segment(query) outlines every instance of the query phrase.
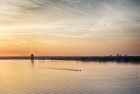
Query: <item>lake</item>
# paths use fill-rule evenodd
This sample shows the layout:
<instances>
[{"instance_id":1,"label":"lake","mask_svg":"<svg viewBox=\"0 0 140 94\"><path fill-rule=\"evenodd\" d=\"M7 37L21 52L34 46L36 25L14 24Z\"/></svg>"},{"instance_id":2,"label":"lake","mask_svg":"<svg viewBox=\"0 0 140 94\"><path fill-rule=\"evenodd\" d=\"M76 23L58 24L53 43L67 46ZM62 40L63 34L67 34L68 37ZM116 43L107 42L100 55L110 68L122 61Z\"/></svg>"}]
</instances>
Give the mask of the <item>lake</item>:
<instances>
[{"instance_id":1,"label":"lake","mask_svg":"<svg viewBox=\"0 0 140 94\"><path fill-rule=\"evenodd\" d=\"M29 60L0 60L0 94L140 94L140 64L126 63L128 64L121 62L122 63L112 62L88 62L76 61L47 60L35 60L34 62Z\"/></svg>"}]
</instances>

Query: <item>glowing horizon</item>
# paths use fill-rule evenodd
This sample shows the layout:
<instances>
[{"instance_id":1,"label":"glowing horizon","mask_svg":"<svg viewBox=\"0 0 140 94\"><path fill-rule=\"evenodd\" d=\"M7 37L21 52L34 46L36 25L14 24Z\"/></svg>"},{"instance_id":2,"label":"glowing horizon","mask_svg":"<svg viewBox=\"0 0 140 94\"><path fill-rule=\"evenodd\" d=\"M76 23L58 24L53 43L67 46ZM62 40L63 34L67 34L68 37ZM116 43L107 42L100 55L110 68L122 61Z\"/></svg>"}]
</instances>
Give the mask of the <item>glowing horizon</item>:
<instances>
[{"instance_id":1,"label":"glowing horizon","mask_svg":"<svg viewBox=\"0 0 140 94\"><path fill-rule=\"evenodd\" d=\"M109 55L118 53L124 55L140 55L140 15L140 0L7 0L5 1L0 1L0 56L11 55L28 55L31 53L38 55L47 55L52 56L50 55L58 56L58 55L62 56L67 55L67 56L72 55Z\"/></svg>"}]
</instances>

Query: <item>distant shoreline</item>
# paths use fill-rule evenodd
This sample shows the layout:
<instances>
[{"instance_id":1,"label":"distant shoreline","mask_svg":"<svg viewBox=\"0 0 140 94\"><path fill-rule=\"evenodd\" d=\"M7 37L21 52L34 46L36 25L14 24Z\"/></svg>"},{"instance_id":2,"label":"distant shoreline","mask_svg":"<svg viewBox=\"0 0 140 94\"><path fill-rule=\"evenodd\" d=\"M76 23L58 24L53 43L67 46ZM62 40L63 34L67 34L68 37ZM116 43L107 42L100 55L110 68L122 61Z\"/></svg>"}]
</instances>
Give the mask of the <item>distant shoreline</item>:
<instances>
[{"instance_id":1,"label":"distant shoreline","mask_svg":"<svg viewBox=\"0 0 140 94\"><path fill-rule=\"evenodd\" d=\"M34 60L71 60L86 61L104 61L102 62L106 61L110 61L123 62L140 62L140 56L34 56ZM23 59L27 59L27 60L31 59L31 56L0 56L0 60L2 60L7 59L5 60L14 59L19 60Z\"/></svg>"}]
</instances>

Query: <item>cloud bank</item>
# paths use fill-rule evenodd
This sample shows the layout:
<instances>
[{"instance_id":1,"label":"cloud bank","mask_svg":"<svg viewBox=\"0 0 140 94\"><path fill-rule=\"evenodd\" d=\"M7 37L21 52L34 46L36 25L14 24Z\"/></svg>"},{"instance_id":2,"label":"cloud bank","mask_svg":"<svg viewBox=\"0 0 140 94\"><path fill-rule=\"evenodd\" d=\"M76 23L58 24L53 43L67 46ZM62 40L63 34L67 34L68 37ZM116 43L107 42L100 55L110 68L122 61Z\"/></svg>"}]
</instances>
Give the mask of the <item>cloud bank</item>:
<instances>
[{"instance_id":1,"label":"cloud bank","mask_svg":"<svg viewBox=\"0 0 140 94\"><path fill-rule=\"evenodd\" d=\"M105 47L109 47L114 51L113 47L118 47L118 49L129 49L128 54L140 54L138 48L140 45L137 41L139 41L140 31L140 0L7 0L5 1L0 1L0 22L1 30L0 28L1 35L6 37L1 38L1 40L7 40L7 36L14 40L15 39L20 41L24 41L28 43L28 39L29 40L37 45L43 41L44 43L47 40L64 40L71 41L76 40L80 41L84 40L88 43L88 47L93 47L98 43L106 45Z\"/></svg>"}]
</instances>

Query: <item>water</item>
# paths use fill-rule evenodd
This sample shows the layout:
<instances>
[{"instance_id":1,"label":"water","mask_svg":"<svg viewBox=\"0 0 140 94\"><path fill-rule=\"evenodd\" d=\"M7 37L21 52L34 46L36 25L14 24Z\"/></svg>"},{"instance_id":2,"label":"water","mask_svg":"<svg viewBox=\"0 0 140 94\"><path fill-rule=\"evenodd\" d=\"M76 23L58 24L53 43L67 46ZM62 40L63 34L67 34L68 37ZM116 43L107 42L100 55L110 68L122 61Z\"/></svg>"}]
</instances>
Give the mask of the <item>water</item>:
<instances>
[{"instance_id":1,"label":"water","mask_svg":"<svg viewBox=\"0 0 140 94\"><path fill-rule=\"evenodd\" d=\"M0 60L0 94L140 94L140 64L135 64L129 63L129 64L110 62L106 63L92 62L70 61L66 61L44 60L40 60L32 62L29 60Z\"/></svg>"}]
</instances>

